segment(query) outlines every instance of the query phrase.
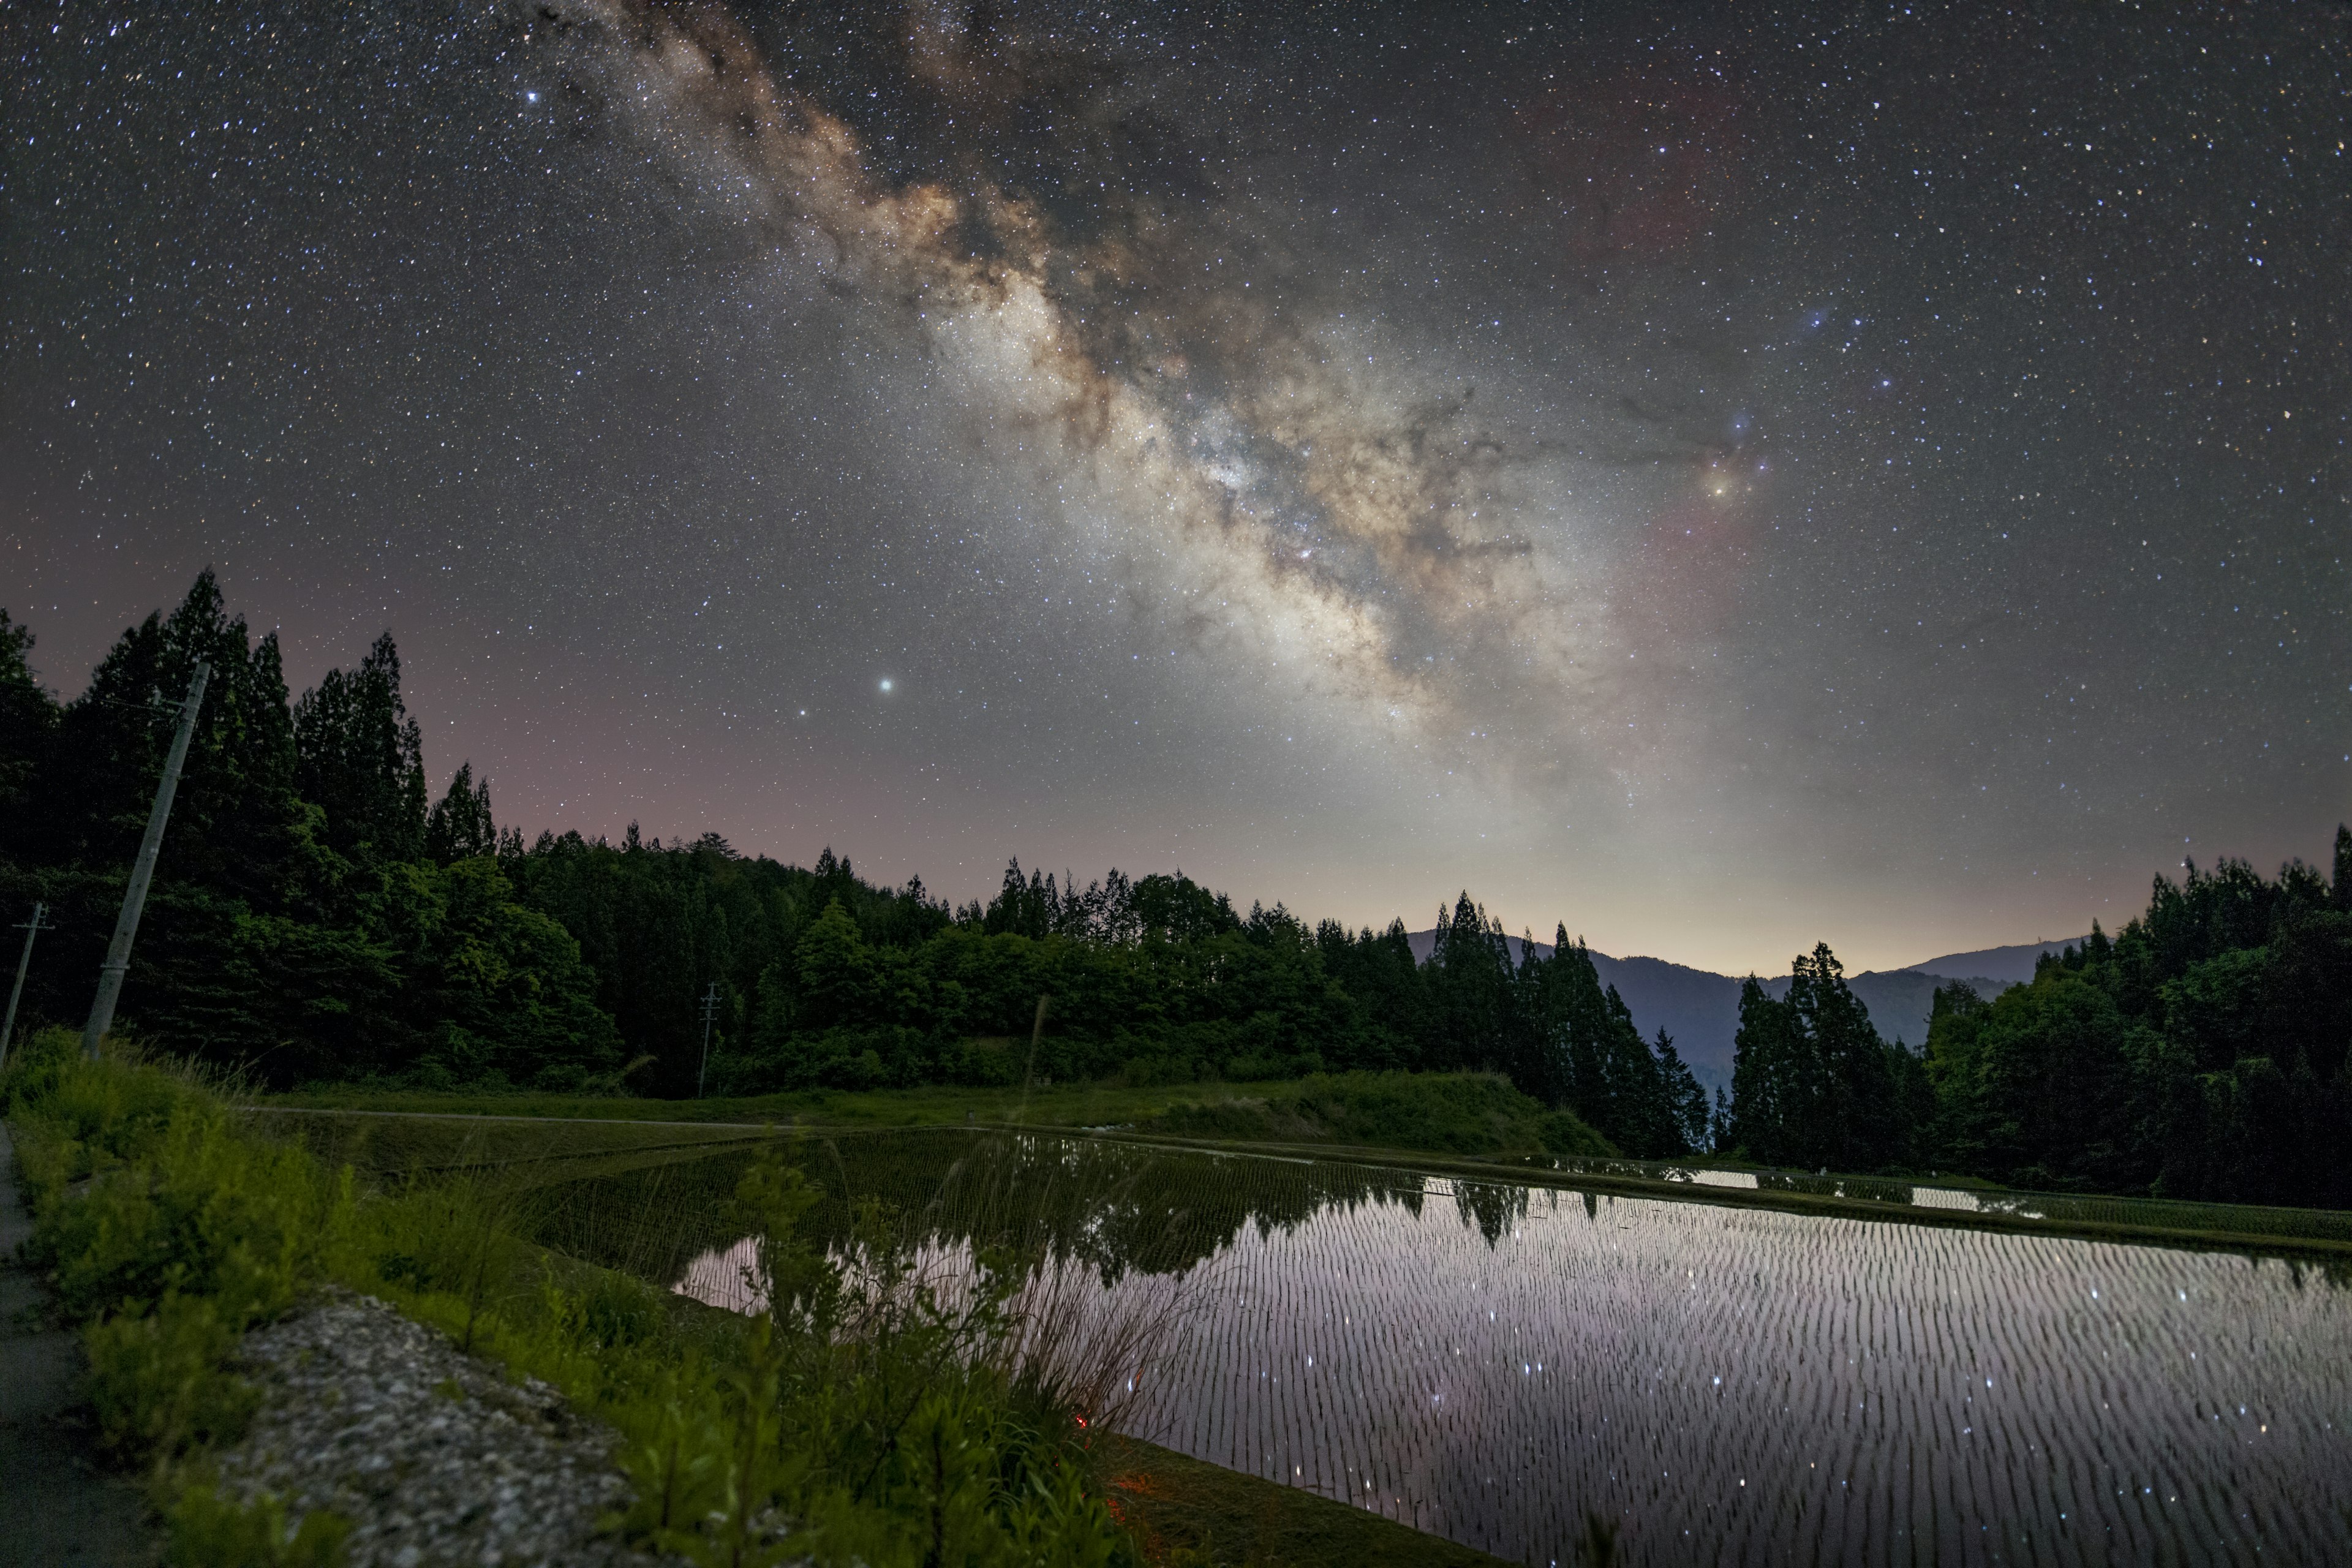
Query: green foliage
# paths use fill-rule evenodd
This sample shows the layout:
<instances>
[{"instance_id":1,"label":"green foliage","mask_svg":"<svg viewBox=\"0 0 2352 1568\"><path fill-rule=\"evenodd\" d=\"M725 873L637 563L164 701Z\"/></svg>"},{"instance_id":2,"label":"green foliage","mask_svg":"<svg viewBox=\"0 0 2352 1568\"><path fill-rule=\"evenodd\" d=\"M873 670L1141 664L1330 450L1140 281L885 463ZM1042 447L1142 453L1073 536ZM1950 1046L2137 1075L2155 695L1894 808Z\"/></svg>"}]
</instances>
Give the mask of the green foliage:
<instances>
[{"instance_id":1,"label":"green foliage","mask_svg":"<svg viewBox=\"0 0 2352 1568\"><path fill-rule=\"evenodd\" d=\"M1794 960L1788 995L1776 1000L1752 976L1743 984L1735 1053L1730 1140L1751 1158L1772 1163L1867 1173L1902 1163L1914 1150L1917 1099L1905 1091L1924 1071L1907 1050L1882 1040L1843 980L1842 966L1824 942Z\"/></svg>"},{"instance_id":2,"label":"green foliage","mask_svg":"<svg viewBox=\"0 0 2352 1568\"><path fill-rule=\"evenodd\" d=\"M1534 1035L1527 1066L1517 1076L1534 1090L1571 1108L1618 1147L1637 1157L1666 1158L1704 1149L1709 1131L1704 1093L1663 1029L1654 1042L1643 1041L1627 1006L1612 987L1602 987L1586 945L1570 941L1564 927L1557 929L1553 956L1548 962L1531 956L1521 965L1517 981L1520 1012L1528 1018ZM1500 950L1499 929L1491 931L1490 943ZM1460 931L1462 909L1457 905L1455 926Z\"/></svg>"},{"instance_id":3,"label":"green foliage","mask_svg":"<svg viewBox=\"0 0 2352 1568\"><path fill-rule=\"evenodd\" d=\"M1927 1059L1937 1098L1937 1156L1958 1167L2016 1184L2127 1192L2229 1201L2344 1206L2352 1194L2338 1152L2352 1131L2352 918L2338 906L2342 874L2332 881L2295 861L2267 880L2242 863L2227 862L2209 873L2190 865L2179 884L2158 878L2147 912L2111 940L2095 928L2087 944L2044 960L2032 981L1988 1002L1961 988L1938 992ZM2338 832L2339 859L2352 851L2352 838Z\"/></svg>"},{"instance_id":4,"label":"green foliage","mask_svg":"<svg viewBox=\"0 0 2352 1568\"><path fill-rule=\"evenodd\" d=\"M425 790L419 726L406 713L400 689L400 660L393 639L388 632L379 637L355 671L331 669L292 711L301 795L325 810L331 845L341 854L363 860L413 860L423 851L426 826Z\"/></svg>"},{"instance_id":5,"label":"green foliage","mask_svg":"<svg viewBox=\"0 0 2352 1568\"><path fill-rule=\"evenodd\" d=\"M632 1504L611 1522L629 1539L705 1563L764 1563L809 1553L820 1562L1110 1563L1129 1556L1125 1535L1081 1486L1068 1413L1034 1406L1004 1366L1011 1273L986 1264L974 1289L943 1297L907 1252L889 1216L871 1203L859 1208L845 1255L820 1246L803 1228L818 1195L797 1167L772 1158L753 1164L736 1189L737 1221L753 1239L746 1283L760 1308L719 1342L680 1349L640 1304L593 1305L593 1298L546 1289L536 1331L536 1366L580 1365L579 1346L600 1345L604 1364L628 1370L606 1380L600 1408L624 1433L623 1461L636 1483Z\"/></svg>"},{"instance_id":6,"label":"green foliage","mask_svg":"<svg viewBox=\"0 0 2352 1568\"><path fill-rule=\"evenodd\" d=\"M348 1182L329 1182L301 1152L244 1136L224 1106L186 1073L155 1062L119 1059L89 1062L61 1029L38 1041L10 1066L5 1087L36 1221L25 1257L49 1278L60 1314L81 1327L102 1447L118 1459L170 1462L192 1446L233 1436L251 1408L252 1394L223 1364L245 1326L284 1310L305 1283L323 1277L349 1227L353 1199Z\"/></svg>"},{"instance_id":7,"label":"green foliage","mask_svg":"<svg viewBox=\"0 0 2352 1568\"><path fill-rule=\"evenodd\" d=\"M81 1326L90 1362L89 1394L107 1450L121 1460L150 1459L180 1497L172 1510L173 1562L314 1563L332 1561L345 1531L334 1519L288 1520L278 1505L236 1506L184 1478L202 1470L204 1448L236 1434L256 1396L229 1369L238 1334L330 1279L383 1294L473 1349L553 1383L619 1427L639 1496L614 1528L698 1563L744 1564L811 1554L817 1562L1108 1563L1132 1560L1129 1539L1081 1482L1073 1418L1014 1365L1006 1301L1017 1275L987 1258L974 1288L942 1293L877 1206L862 1209L845 1254L822 1246L801 1228L815 1195L797 1169L774 1160L753 1165L736 1193L741 1223L756 1240L755 1286L765 1309L749 1321L688 1313L643 1283L544 1255L523 1239L524 1208L514 1193L480 1181L433 1181L364 1195L298 1148L257 1138L197 1079L158 1063L63 1054L47 1039L9 1069L6 1086L37 1217L28 1256L51 1279L60 1312Z\"/></svg>"},{"instance_id":8,"label":"green foliage","mask_svg":"<svg viewBox=\"0 0 2352 1568\"><path fill-rule=\"evenodd\" d=\"M383 637L354 672L335 671L289 709L277 642L228 616L208 571L177 608L128 629L100 664L86 692L61 710L31 681L28 633L0 620L0 896L10 908L47 901L54 926L27 980L23 1014L35 1025L79 1020L170 741L170 717L198 659L212 667L119 1016L120 1026L215 1061L247 1063L277 1084L321 1076L393 1076L434 1081L531 1082L574 1089L615 1081L620 1043L571 936L545 913L526 908L478 855L488 831L487 790L463 780L439 816L446 868L422 859L427 830L419 732L401 704L397 649Z\"/></svg>"},{"instance_id":9,"label":"green foliage","mask_svg":"<svg viewBox=\"0 0 2352 1568\"><path fill-rule=\"evenodd\" d=\"M2236 861L2156 884L2141 918L2047 963L2030 987L1940 1007L1925 1057L1880 1041L1825 945L1796 960L1786 996L1744 992L1733 1094L1713 1113L1670 1037L1646 1038L1563 924L1549 957L1515 945L1466 891L1438 912L1434 952L1417 964L1402 921L1357 931L1231 900L1177 872L1087 882L1009 863L995 898L951 910L921 885L872 886L828 847L808 868L740 855L716 833L685 843L500 832L468 763L428 813L420 728L405 710L390 635L289 707L277 643L229 615L209 571L176 607L124 630L78 699L60 708L34 677L31 631L0 613L0 905L52 910L22 1015L34 1028L79 1019L168 743L167 710L200 658L214 668L119 1016L121 1027L278 1088L338 1081L387 1088L682 1096L888 1089L1230 1082L1390 1070L1495 1073L1632 1156L1669 1159L1729 1142L1760 1161L1846 1169L1951 1168L2032 1184L2292 1202L2352 1194L2334 1156L2352 1125L2352 830L2339 829L2326 870L2291 861L2272 879ZM700 999L716 989L706 1074Z\"/></svg>"},{"instance_id":10,"label":"green foliage","mask_svg":"<svg viewBox=\"0 0 2352 1568\"><path fill-rule=\"evenodd\" d=\"M343 1548L352 1530L351 1521L330 1510L318 1509L289 1521L282 1500L268 1495L246 1504L225 1498L211 1485L198 1483L187 1485L167 1512L169 1532L166 1560L171 1568L332 1568L343 1560Z\"/></svg>"},{"instance_id":11,"label":"green foliage","mask_svg":"<svg viewBox=\"0 0 2352 1568\"><path fill-rule=\"evenodd\" d=\"M325 1184L300 1150L257 1141L239 1133L217 1102L191 1092L174 1103L158 1135L94 1176L87 1191L69 1199L54 1188L37 1201L37 1220L27 1256L48 1271L64 1310L76 1321L122 1313L143 1315L169 1294L199 1294L213 1300L234 1329L284 1310L303 1281L323 1276L353 1201L348 1184ZM68 1136L60 1151L68 1164L96 1146ZM106 1076L106 1064L86 1065L77 1078Z\"/></svg>"},{"instance_id":12,"label":"green foliage","mask_svg":"<svg viewBox=\"0 0 2352 1568\"><path fill-rule=\"evenodd\" d=\"M469 763L461 763L443 798L434 805L426 820L424 842L425 856L440 866L470 858L493 856L497 852L498 839L487 779L476 782Z\"/></svg>"},{"instance_id":13,"label":"green foliage","mask_svg":"<svg viewBox=\"0 0 2352 1568\"><path fill-rule=\"evenodd\" d=\"M1549 1110L1499 1075L1357 1074L1311 1079L1294 1091L1257 1100L1230 1100L1207 1105L1176 1107L1142 1124L1144 1130L1178 1136L1258 1142L1335 1143L1477 1156L1612 1156L1619 1152L1570 1110Z\"/></svg>"},{"instance_id":14,"label":"green foliage","mask_svg":"<svg viewBox=\"0 0 2352 1568\"><path fill-rule=\"evenodd\" d=\"M0 854L20 854L30 837L34 788L53 743L62 712L54 698L39 684L28 659L36 639L29 628L12 620L5 609L0 609Z\"/></svg>"},{"instance_id":15,"label":"green foliage","mask_svg":"<svg viewBox=\"0 0 2352 1568\"><path fill-rule=\"evenodd\" d=\"M122 1310L90 1322L81 1335L89 1363L88 1389L97 1416L101 1451L121 1461L176 1459L192 1445L231 1439L239 1435L257 1405L257 1392L226 1369L242 1326L215 1300L168 1289L151 1311Z\"/></svg>"}]
</instances>

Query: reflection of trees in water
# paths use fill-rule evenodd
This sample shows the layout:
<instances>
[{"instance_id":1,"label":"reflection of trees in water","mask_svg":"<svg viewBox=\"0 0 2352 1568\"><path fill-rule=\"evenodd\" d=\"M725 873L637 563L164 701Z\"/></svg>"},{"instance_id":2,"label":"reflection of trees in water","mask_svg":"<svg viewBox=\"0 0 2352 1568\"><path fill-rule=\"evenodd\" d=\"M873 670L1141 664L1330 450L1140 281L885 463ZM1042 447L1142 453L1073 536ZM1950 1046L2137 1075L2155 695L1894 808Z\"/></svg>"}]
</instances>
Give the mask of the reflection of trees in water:
<instances>
[{"instance_id":1,"label":"reflection of trees in water","mask_svg":"<svg viewBox=\"0 0 2352 1568\"><path fill-rule=\"evenodd\" d=\"M1454 1188L1457 1212L1465 1226L1475 1225L1490 1248L1494 1247L1504 1232L1527 1215L1530 1192L1526 1187L1456 1181Z\"/></svg>"},{"instance_id":2,"label":"reflection of trees in water","mask_svg":"<svg viewBox=\"0 0 2352 1568\"><path fill-rule=\"evenodd\" d=\"M793 1144L791 1155L824 1194L803 1223L821 1242L839 1242L849 1236L855 1203L877 1198L902 1218L909 1241L1001 1249L1032 1263L1051 1257L1081 1260L1108 1287L1127 1273L1182 1274L1233 1243L1249 1226L1267 1237L1293 1230L1320 1215L1391 1203L1418 1216L1424 1199L1424 1178L1405 1172L1285 1159L1219 1154L1073 1138L920 1130L809 1137ZM667 1283L696 1256L733 1243L730 1197L751 1152L739 1152L604 1177L569 1187L539 1226L542 1242ZM1493 1247L1527 1212L1528 1191L1522 1185L1457 1181L1449 1184L1458 1215Z\"/></svg>"},{"instance_id":3,"label":"reflection of trees in water","mask_svg":"<svg viewBox=\"0 0 2352 1568\"><path fill-rule=\"evenodd\" d=\"M1392 1201L1420 1209L1420 1181L1391 1173L1283 1160L1226 1156L1084 1140L1005 1134L920 1142L879 1137L838 1140L827 1187L892 1201L926 1239L1003 1247L1027 1258L1056 1256L1084 1260L1108 1287L1130 1271L1151 1275L1183 1274L1234 1242L1246 1226L1269 1235L1295 1228L1324 1211Z\"/></svg>"},{"instance_id":4,"label":"reflection of trees in water","mask_svg":"<svg viewBox=\"0 0 2352 1568\"><path fill-rule=\"evenodd\" d=\"M1032 1266L1049 1257L1083 1262L1108 1288L1127 1274L1181 1275L1231 1245L1248 1226L1267 1236L1292 1231L1320 1215L1392 1204L1419 1216L1426 1195L1451 1195L1459 1219L1493 1247L1527 1215L1531 1189L1510 1182L1430 1181L1407 1172L1261 1156L1228 1155L1076 1138L919 1130L805 1137L791 1149L825 1196L804 1223L824 1243L847 1238L855 1201L877 1197L899 1215L912 1242L1004 1249ZM738 1152L609 1175L548 1192L556 1201L536 1205L538 1238L557 1248L666 1284L677 1280L694 1257L729 1247L741 1234L732 1223L732 1194L751 1152ZM2352 1286L2352 1259L2285 1258L2293 1288ZM1600 1220L1601 1198L1577 1192L1589 1220ZM2275 1253L2248 1252L2249 1259L2279 1261Z\"/></svg>"},{"instance_id":5,"label":"reflection of trees in water","mask_svg":"<svg viewBox=\"0 0 2352 1568\"><path fill-rule=\"evenodd\" d=\"M1026 1135L918 1140L879 1136L840 1139L815 1154L810 1168L828 1185L827 1224L845 1224L849 1196L879 1195L898 1207L924 1239L1007 1247L1024 1257L1057 1256L1085 1259L1108 1287L1127 1273L1181 1274L1231 1245L1249 1226L1266 1237L1293 1230L1320 1215L1391 1204L1418 1217L1429 1184L1412 1173L1343 1164ZM1455 1181L1449 1184L1458 1215L1492 1247L1527 1214L1529 1190L1520 1184Z\"/></svg>"}]
</instances>

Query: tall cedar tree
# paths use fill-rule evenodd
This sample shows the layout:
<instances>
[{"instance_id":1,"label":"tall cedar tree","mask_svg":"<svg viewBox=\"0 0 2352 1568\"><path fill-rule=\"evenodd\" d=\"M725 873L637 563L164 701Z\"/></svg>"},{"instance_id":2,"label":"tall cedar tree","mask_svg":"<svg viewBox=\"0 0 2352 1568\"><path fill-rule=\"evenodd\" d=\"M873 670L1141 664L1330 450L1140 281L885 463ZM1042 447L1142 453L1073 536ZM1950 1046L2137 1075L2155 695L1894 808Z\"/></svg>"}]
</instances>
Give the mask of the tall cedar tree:
<instances>
[{"instance_id":1,"label":"tall cedar tree","mask_svg":"<svg viewBox=\"0 0 2352 1568\"><path fill-rule=\"evenodd\" d=\"M1913 1076L1906 1052L1882 1040L1843 978L1842 966L1825 942L1793 959L1788 994L1776 1000L1753 975L1741 987L1730 1109L1732 1142L1751 1157L1770 1163L1857 1171L1875 1171L1904 1160L1915 1140L1904 1119L1907 1101L1902 1087Z\"/></svg>"},{"instance_id":2,"label":"tall cedar tree","mask_svg":"<svg viewBox=\"0 0 2352 1568\"><path fill-rule=\"evenodd\" d=\"M355 671L331 670L295 707L293 718L298 764L297 784L303 797L324 809L330 843L340 854L362 862L405 861L421 857L427 821L420 728L406 713L400 689L400 660L392 635L381 634Z\"/></svg>"},{"instance_id":3,"label":"tall cedar tree","mask_svg":"<svg viewBox=\"0 0 2352 1568\"><path fill-rule=\"evenodd\" d=\"M488 780L475 781L469 761L460 764L442 799L435 804L425 824L425 850L426 858L442 866L470 858L495 856L499 847L499 835L493 817Z\"/></svg>"}]
</instances>

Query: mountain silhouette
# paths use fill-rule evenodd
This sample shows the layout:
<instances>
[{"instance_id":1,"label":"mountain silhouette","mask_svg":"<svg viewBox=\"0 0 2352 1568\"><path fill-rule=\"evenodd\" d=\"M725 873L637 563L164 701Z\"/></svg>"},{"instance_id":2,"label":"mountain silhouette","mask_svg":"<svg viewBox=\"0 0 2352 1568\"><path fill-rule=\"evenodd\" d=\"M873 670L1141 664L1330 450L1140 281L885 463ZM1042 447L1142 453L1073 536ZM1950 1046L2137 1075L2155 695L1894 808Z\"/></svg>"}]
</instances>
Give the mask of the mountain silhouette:
<instances>
[{"instance_id":1,"label":"mountain silhouette","mask_svg":"<svg viewBox=\"0 0 2352 1568\"><path fill-rule=\"evenodd\" d=\"M1646 1039L1663 1027L1707 1090L1730 1088L1741 979L1644 956L1617 958L1593 950L1591 955L1601 984L1616 989ZM2067 946L2063 941L1996 948L1950 954L1909 968L1850 974L1846 982L1883 1037L1919 1048L1925 1045L1933 992L1937 985L1962 978L1988 998L2032 977L2034 956ZM1434 947L1434 930L1408 933L1416 961L1426 962ZM1760 982L1774 997L1786 996L1790 978L1784 974ZM1513 961L1522 962L1530 944L1517 936L1508 940ZM1531 947L1538 956L1550 957L1553 945L1536 942Z\"/></svg>"}]
</instances>

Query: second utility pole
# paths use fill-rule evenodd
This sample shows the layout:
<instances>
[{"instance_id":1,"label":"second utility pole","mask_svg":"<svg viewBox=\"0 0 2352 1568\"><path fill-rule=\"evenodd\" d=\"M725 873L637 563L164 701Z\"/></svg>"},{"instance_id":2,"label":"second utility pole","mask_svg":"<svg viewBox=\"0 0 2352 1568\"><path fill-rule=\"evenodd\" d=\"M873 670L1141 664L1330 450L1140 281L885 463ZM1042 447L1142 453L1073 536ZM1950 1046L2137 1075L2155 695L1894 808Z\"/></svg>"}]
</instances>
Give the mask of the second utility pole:
<instances>
[{"instance_id":1,"label":"second utility pole","mask_svg":"<svg viewBox=\"0 0 2352 1568\"><path fill-rule=\"evenodd\" d=\"M26 934L4 1024L0 1022L0 1066L5 1066L22 990L26 979L35 939L40 930L48 929L44 923L46 902L37 901L29 920L18 928L26 931Z\"/></svg>"},{"instance_id":2,"label":"second utility pole","mask_svg":"<svg viewBox=\"0 0 2352 1568\"><path fill-rule=\"evenodd\" d=\"M210 671L209 663L200 660L196 665L179 714L178 725L156 793L142 841L127 886L123 905L100 973L99 986L82 1038L85 1056L96 1059L102 1038L110 1029L165 827Z\"/></svg>"},{"instance_id":3,"label":"second utility pole","mask_svg":"<svg viewBox=\"0 0 2352 1568\"><path fill-rule=\"evenodd\" d=\"M705 997L701 999L702 1041L700 1064L698 1072L697 1099L702 1098L708 1061L708 1050L711 1028L718 1005L715 980L709 984Z\"/></svg>"}]
</instances>

